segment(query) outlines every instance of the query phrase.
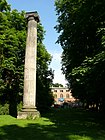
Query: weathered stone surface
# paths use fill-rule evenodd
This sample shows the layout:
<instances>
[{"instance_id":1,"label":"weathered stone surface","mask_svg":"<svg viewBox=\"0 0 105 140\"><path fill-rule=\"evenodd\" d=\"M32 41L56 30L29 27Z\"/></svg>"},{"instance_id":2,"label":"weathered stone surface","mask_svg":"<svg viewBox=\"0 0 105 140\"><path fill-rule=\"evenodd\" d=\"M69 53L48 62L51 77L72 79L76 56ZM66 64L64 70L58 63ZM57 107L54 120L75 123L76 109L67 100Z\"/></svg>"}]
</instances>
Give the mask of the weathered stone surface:
<instances>
[{"instance_id":1,"label":"weathered stone surface","mask_svg":"<svg viewBox=\"0 0 105 140\"><path fill-rule=\"evenodd\" d=\"M39 111L38 111L34 108L28 107L30 108L26 107L28 108L23 108L22 111L18 112L17 120L18 119L35 119L40 117L40 115Z\"/></svg>"},{"instance_id":2,"label":"weathered stone surface","mask_svg":"<svg viewBox=\"0 0 105 140\"><path fill-rule=\"evenodd\" d=\"M34 114L35 115L37 115L37 118L40 113L36 110L36 63L37 47L37 22L39 21L39 17L37 13L38 12L28 12L30 13L26 13L26 16L28 24L28 28L26 44L25 62L24 75L24 87L23 104L23 108L21 112L19 112L17 118L18 118L22 119L23 116L23 119L26 118L28 117L26 116L32 115L33 117L31 118L35 118Z\"/></svg>"}]
</instances>

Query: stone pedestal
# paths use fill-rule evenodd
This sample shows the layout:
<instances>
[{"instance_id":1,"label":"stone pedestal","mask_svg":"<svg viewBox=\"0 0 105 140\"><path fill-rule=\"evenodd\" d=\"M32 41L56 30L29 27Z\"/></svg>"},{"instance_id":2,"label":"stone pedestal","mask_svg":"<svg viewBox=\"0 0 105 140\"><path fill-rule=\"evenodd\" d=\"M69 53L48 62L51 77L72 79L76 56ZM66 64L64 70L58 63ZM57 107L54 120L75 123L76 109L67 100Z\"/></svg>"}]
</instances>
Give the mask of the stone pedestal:
<instances>
[{"instance_id":1,"label":"stone pedestal","mask_svg":"<svg viewBox=\"0 0 105 140\"><path fill-rule=\"evenodd\" d=\"M38 12L29 12L25 14L27 15L26 16L28 24L28 28L26 44L25 62L24 77L24 87L23 104L23 108L21 112L19 112L17 118L20 119L32 118L33 119L40 116L40 114L38 110L37 112L36 105L36 63L37 47L37 22L39 21L39 17L37 13Z\"/></svg>"},{"instance_id":2,"label":"stone pedestal","mask_svg":"<svg viewBox=\"0 0 105 140\"><path fill-rule=\"evenodd\" d=\"M32 107L31 109L31 107L27 108L29 107L25 108L23 106L22 111L18 112L17 120L18 119L35 119L40 117L40 115L39 111L35 108Z\"/></svg>"}]
</instances>

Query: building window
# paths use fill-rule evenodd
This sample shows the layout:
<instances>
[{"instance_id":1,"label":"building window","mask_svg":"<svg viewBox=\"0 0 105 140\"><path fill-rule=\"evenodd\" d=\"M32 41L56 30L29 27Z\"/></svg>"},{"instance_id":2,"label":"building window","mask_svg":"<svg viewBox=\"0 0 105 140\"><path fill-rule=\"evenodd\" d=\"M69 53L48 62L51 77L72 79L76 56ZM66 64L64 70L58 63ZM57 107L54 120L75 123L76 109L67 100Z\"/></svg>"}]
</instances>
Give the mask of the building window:
<instances>
[{"instance_id":1,"label":"building window","mask_svg":"<svg viewBox=\"0 0 105 140\"><path fill-rule=\"evenodd\" d=\"M54 94L54 98L57 98L57 94Z\"/></svg>"},{"instance_id":2,"label":"building window","mask_svg":"<svg viewBox=\"0 0 105 140\"><path fill-rule=\"evenodd\" d=\"M63 90L60 90L60 92L63 92Z\"/></svg>"},{"instance_id":3,"label":"building window","mask_svg":"<svg viewBox=\"0 0 105 140\"><path fill-rule=\"evenodd\" d=\"M66 92L69 92L69 90L66 90Z\"/></svg>"},{"instance_id":4,"label":"building window","mask_svg":"<svg viewBox=\"0 0 105 140\"><path fill-rule=\"evenodd\" d=\"M60 98L63 98L63 94L60 94Z\"/></svg>"},{"instance_id":5,"label":"building window","mask_svg":"<svg viewBox=\"0 0 105 140\"><path fill-rule=\"evenodd\" d=\"M69 98L69 94L66 94L66 98Z\"/></svg>"},{"instance_id":6,"label":"building window","mask_svg":"<svg viewBox=\"0 0 105 140\"><path fill-rule=\"evenodd\" d=\"M54 90L54 92L57 92L57 90Z\"/></svg>"}]
</instances>

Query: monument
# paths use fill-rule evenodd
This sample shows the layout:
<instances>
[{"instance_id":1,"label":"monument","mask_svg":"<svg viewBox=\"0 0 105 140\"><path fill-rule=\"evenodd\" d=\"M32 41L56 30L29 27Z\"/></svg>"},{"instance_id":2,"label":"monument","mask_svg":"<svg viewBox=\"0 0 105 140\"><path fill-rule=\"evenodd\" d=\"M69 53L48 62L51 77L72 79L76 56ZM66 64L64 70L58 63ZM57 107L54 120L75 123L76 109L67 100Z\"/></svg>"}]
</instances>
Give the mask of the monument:
<instances>
[{"instance_id":1,"label":"monument","mask_svg":"<svg viewBox=\"0 0 105 140\"><path fill-rule=\"evenodd\" d=\"M36 107L36 63L37 47L37 24L39 21L39 17L37 12L27 12L26 14L26 18L28 23L27 34L26 46L25 59L24 77L24 89L23 102L23 106L22 111L18 112L18 114L17 118L20 119L25 119L30 118L35 119L35 118L40 116L40 114Z\"/></svg>"}]
</instances>

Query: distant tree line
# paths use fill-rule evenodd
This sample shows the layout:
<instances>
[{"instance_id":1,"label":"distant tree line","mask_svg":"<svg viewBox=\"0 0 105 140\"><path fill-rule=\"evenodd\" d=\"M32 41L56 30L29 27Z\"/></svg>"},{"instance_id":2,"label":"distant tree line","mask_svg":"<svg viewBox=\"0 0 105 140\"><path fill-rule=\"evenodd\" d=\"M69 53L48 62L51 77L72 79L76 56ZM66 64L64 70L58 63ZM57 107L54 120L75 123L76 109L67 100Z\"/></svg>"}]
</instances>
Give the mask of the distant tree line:
<instances>
[{"instance_id":1,"label":"distant tree line","mask_svg":"<svg viewBox=\"0 0 105 140\"><path fill-rule=\"evenodd\" d=\"M58 23L55 28L58 33L60 33L60 34L57 41L61 45L63 49L62 58L62 69L69 84L69 86L72 90L72 92L73 96L79 99L87 106L85 107L89 107L89 105L98 110L103 111L105 112L105 1L103 0L93 0L95 1L89 0L56 0L55 3L56 12L58 17L57 20Z\"/></svg>"},{"instance_id":2,"label":"distant tree line","mask_svg":"<svg viewBox=\"0 0 105 140\"><path fill-rule=\"evenodd\" d=\"M63 85L59 83L53 83L52 86L55 87L63 87Z\"/></svg>"},{"instance_id":3,"label":"distant tree line","mask_svg":"<svg viewBox=\"0 0 105 140\"><path fill-rule=\"evenodd\" d=\"M15 116L17 115L17 104L18 104L22 101L23 93L23 83L24 63L25 55L26 37L27 25L26 20L24 16L25 15L25 11L18 12L17 10L11 10L11 8L9 4L8 4L6 0L1 0L0 3L0 104L4 105L5 103L9 104L9 114ZM44 111L46 110L52 105L53 101L53 97L50 90L50 86L52 85L53 73L51 69L49 69L49 65L51 61L51 56L47 51L43 43L45 32L43 27L40 22L38 25L38 35L37 58L37 107L39 111Z\"/></svg>"}]
</instances>

